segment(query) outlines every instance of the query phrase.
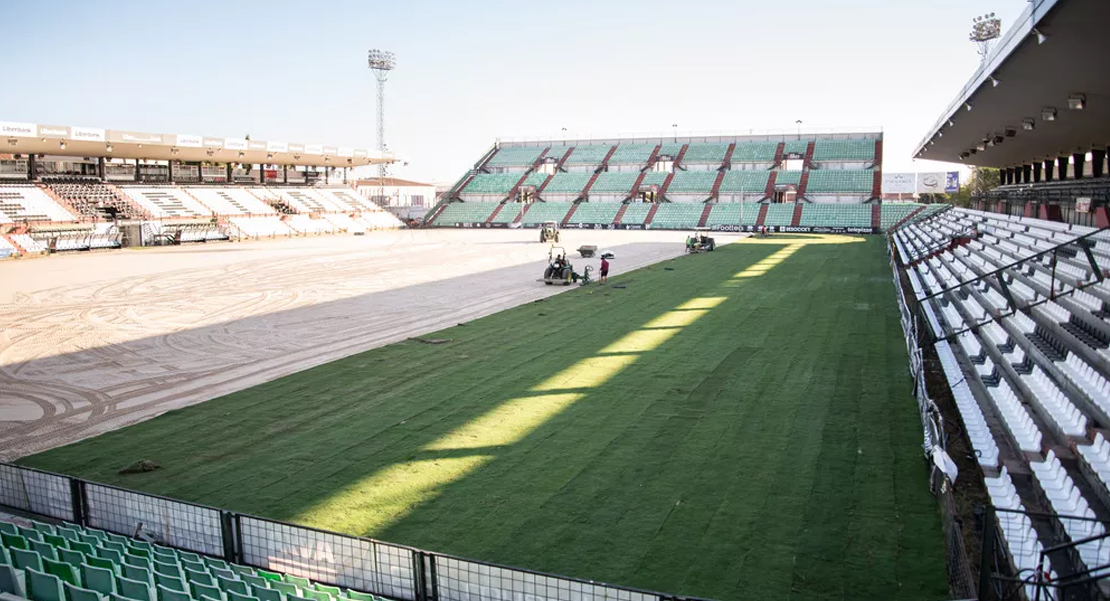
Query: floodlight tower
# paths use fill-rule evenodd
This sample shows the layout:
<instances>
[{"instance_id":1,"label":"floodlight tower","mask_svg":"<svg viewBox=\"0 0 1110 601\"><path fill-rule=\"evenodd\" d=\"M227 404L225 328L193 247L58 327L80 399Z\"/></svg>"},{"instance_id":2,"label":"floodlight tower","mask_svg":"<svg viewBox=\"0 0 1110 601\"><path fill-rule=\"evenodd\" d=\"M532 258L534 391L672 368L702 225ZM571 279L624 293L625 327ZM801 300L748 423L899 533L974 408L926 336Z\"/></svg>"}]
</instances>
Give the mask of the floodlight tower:
<instances>
[{"instance_id":1,"label":"floodlight tower","mask_svg":"<svg viewBox=\"0 0 1110 601\"><path fill-rule=\"evenodd\" d=\"M1001 21L993 12L973 18L973 27L968 39L977 44L981 62L986 63L990 50L991 42L1000 37L1001 31Z\"/></svg>"},{"instance_id":2,"label":"floodlight tower","mask_svg":"<svg viewBox=\"0 0 1110 601\"><path fill-rule=\"evenodd\" d=\"M396 66L396 60L393 52L376 49L370 49L368 53L368 65L377 80L377 136L378 150L384 152L386 148L384 135L385 129L384 119L385 113L385 85L388 75ZM379 184L384 187L384 179L386 172L386 164L382 162L379 166Z\"/></svg>"}]
</instances>

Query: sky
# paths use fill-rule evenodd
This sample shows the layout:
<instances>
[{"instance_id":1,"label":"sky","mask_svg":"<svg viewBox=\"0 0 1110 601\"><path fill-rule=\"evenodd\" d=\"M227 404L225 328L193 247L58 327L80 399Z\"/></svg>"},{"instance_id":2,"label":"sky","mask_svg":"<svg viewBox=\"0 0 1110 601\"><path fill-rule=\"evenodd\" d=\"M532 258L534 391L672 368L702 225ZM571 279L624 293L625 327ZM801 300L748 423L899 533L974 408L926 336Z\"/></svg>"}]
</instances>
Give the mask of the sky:
<instances>
[{"instance_id":1,"label":"sky","mask_svg":"<svg viewBox=\"0 0 1110 601\"><path fill-rule=\"evenodd\" d=\"M166 1L50 1L0 0L0 37L9 57L0 89L0 120L138 131L234 137L366 148L376 148L376 83L365 62L368 48L395 51L398 62L386 85L386 142L406 163L390 170L399 177L449 183L457 179L500 138L561 139L565 127L569 137L730 133L771 130L820 129L883 129L885 171L932 171L952 166L910 158L912 151L977 68L978 56L967 36L974 16L995 11L1006 27L1018 17L1028 0L798 0L662 1L648 0L432 2L423 0L326 2Z\"/></svg>"}]
</instances>

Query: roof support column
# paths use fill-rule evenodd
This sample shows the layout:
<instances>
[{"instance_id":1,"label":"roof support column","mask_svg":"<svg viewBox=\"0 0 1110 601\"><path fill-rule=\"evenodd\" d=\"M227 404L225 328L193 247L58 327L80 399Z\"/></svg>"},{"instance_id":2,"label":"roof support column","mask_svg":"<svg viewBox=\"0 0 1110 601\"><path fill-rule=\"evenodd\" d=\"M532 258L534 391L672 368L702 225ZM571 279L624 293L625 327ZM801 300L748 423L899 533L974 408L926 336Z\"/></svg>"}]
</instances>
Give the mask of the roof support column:
<instances>
[{"instance_id":1,"label":"roof support column","mask_svg":"<svg viewBox=\"0 0 1110 601\"><path fill-rule=\"evenodd\" d=\"M1042 181L1042 170L1043 166L1041 162L1034 162L1032 166L1033 182L1038 183Z\"/></svg>"},{"instance_id":2,"label":"roof support column","mask_svg":"<svg viewBox=\"0 0 1110 601\"><path fill-rule=\"evenodd\" d=\"M134 159L134 167L133 182L140 182L140 159Z\"/></svg>"},{"instance_id":3,"label":"roof support column","mask_svg":"<svg viewBox=\"0 0 1110 601\"><path fill-rule=\"evenodd\" d=\"M1055 164L1053 160L1045 160L1043 163L1045 171L1045 181L1049 182L1053 181L1054 177L1054 172Z\"/></svg>"},{"instance_id":4,"label":"roof support column","mask_svg":"<svg viewBox=\"0 0 1110 601\"><path fill-rule=\"evenodd\" d=\"M1000 180L1002 185L1010 185L1012 176L1012 168L1004 168L1000 170Z\"/></svg>"},{"instance_id":5,"label":"roof support column","mask_svg":"<svg viewBox=\"0 0 1110 601\"><path fill-rule=\"evenodd\" d=\"M288 165L282 165L282 183L287 185L288 181Z\"/></svg>"},{"instance_id":6,"label":"roof support column","mask_svg":"<svg viewBox=\"0 0 1110 601\"><path fill-rule=\"evenodd\" d=\"M1073 153L1073 161L1074 167L1073 169L1074 179L1082 179L1084 170L1085 158L1085 153Z\"/></svg>"},{"instance_id":7,"label":"roof support column","mask_svg":"<svg viewBox=\"0 0 1110 601\"><path fill-rule=\"evenodd\" d=\"M97 176L100 180L104 180L105 176L105 157L98 157L97 162Z\"/></svg>"},{"instance_id":8,"label":"roof support column","mask_svg":"<svg viewBox=\"0 0 1110 601\"><path fill-rule=\"evenodd\" d=\"M1021 167L1023 183L1028 184L1033 182L1031 173L1032 169L1031 165L1027 164Z\"/></svg>"},{"instance_id":9,"label":"roof support column","mask_svg":"<svg viewBox=\"0 0 1110 601\"><path fill-rule=\"evenodd\" d=\"M1057 158L1058 170L1058 179L1062 181L1067 179L1068 166L1069 158L1062 156Z\"/></svg>"},{"instance_id":10,"label":"roof support column","mask_svg":"<svg viewBox=\"0 0 1110 601\"><path fill-rule=\"evenodd\" d=\"M1101 149L1094 149L1091 151L1092 157L1092 176L1095 178L1099 178L1103 176L1106 156L1106 151Z\"/></svg>"},{"instance_id":11,"label":"roof support column","mask_svg":"<svg viewBox=\"0 0 1110 601\"><path fill-rule=\"evenodd\" d=\"M36 178L36 155L30 153L28 163L28 179L32 181Z\"/></svg>"},{"instance_id":12,"label":"roof support column","mask_svg":"<svg viewBox=\"0 0 1110 601\"><path fill-rule=\"evenodd\" d=\"M231 162L225 164L226 181L229 185L233 179L233 170Z\"/></svg>"}]
</instances>

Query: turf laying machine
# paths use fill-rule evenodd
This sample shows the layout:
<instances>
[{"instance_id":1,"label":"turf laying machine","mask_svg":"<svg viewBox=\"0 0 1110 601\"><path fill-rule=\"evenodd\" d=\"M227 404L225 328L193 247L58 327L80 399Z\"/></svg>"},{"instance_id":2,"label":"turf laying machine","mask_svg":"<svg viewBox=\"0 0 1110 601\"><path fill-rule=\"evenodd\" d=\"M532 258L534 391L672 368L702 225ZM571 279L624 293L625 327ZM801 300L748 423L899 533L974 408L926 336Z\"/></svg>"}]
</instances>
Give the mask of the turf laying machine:
<instances>
[{"instance_id":1,"label":"turf laying machine","mask_svg":"<svg viewBox=\"0 0 1110 601\"><path fill-rule=\"evenodd\" d=\"M540 243L555 242L559 242L559 235L558 224L554 221L546 221L542 226L540 234Z\"/></svg>"},{"instance_id":2,"label":"turf laying machine","mask_svg":"<svg viewBox=\"0 0 1110 601\"><path fill-rule=\"evenodd\" d=\"M552 245L549 251L549 263L544 272L543 281L546 285L561 285L568 286L575 282L583 286L589 284L592 280L590 276L592 270L592 266L587 266L582 274L576 273L567 256L566 250L562 247Z\"/></svg>"}]
</instances>

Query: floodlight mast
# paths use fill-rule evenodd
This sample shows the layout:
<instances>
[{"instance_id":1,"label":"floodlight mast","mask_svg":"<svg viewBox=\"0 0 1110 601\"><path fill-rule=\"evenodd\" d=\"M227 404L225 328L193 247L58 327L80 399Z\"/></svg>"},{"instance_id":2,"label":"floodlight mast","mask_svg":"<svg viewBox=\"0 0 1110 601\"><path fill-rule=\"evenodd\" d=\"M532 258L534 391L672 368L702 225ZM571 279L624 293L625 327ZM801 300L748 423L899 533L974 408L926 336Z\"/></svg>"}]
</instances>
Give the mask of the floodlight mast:
<instances>
[{"instance_id":1,"label":"floodlight mast","mask_svg":"<svg viewBox=\"0 0 1110 601\"><path fill-rule=\"evenodd\" d=\"M973 18L973 25L971 33L969 35L969 40L977 44L981 64L986 62L990 52L991 42L999 38L1001 34L1001 19L996 17L994 12Z\"/></svg>"},{"instance_id":2,"label":"floodlight mast","mask_svg":"<svg viewBox=\"0 0 1110 601\"><path fill-rule=\"evenodd\" d=\"M397 66L394 52L372 49L368 51L368 65L377 80L377 136L378 150L382 152L386 151L385 136L385 85L389 72ZM384 189L384 180L386 173L386 163L379 163L379 186Z\"/></svg>"}]
</instances>

